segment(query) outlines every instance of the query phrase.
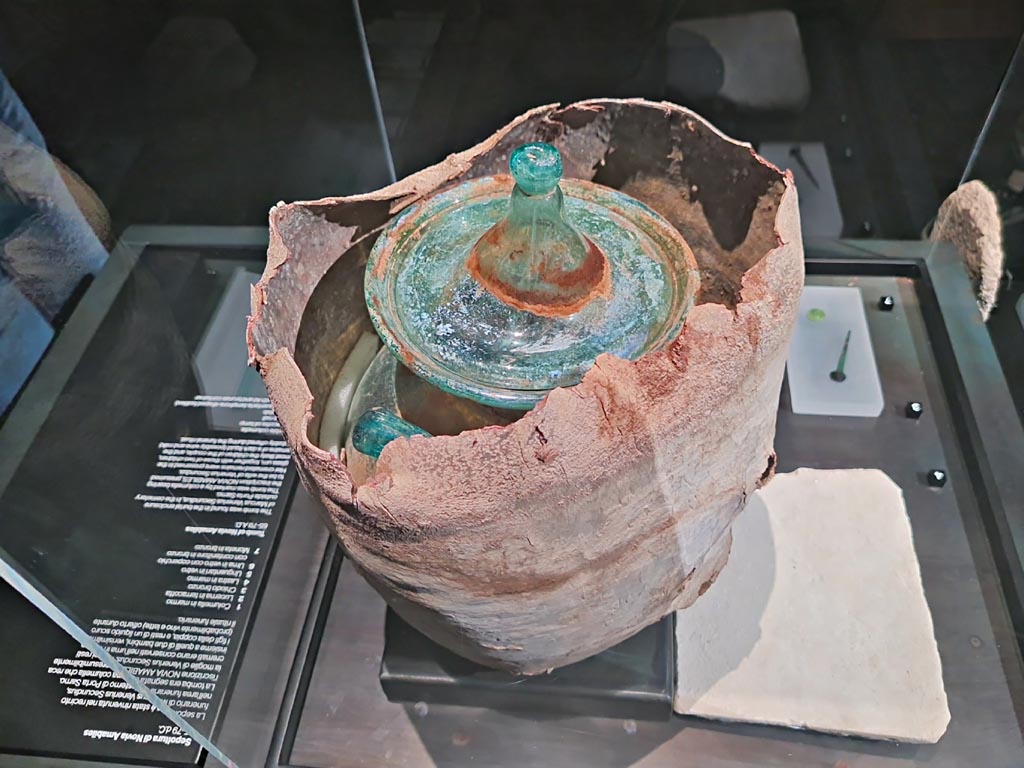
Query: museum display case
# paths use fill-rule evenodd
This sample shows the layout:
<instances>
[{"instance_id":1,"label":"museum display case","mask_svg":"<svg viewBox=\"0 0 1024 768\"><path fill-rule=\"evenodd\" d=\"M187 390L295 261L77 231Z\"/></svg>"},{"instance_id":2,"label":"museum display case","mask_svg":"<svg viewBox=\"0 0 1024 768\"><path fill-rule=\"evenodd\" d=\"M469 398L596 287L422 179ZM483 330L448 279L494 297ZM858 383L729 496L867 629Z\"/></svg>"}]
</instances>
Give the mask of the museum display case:
<instances>
[{"instance_id":1,"label":"museum display case","mask_svg":"<svg viewBox=\"0 0 1024 768\"><path fill-rule=\"evenodd\" d=\"M1011 2L956 8L906 2L784 4L385 2L370 4L108 3L14 2L0 9L0 751L0 766L187 765L342 767L359 766L1008 765L1024 758L1024 295L1024 12Z\"/></svg>"}]
</instances>

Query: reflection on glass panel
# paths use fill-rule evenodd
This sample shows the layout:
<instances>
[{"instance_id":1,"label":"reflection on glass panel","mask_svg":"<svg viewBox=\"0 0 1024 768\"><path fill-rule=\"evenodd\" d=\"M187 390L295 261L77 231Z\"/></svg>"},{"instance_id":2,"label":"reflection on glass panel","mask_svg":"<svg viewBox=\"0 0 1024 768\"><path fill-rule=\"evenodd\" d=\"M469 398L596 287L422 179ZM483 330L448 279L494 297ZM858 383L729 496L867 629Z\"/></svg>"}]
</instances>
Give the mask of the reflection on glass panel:
<instances>
[{"instance_id":1,"label":"reflection on glass panel","mask_svg":"<svg viewBox=\"0 0 1024 768\"><path fill-rule=\"evenodd\" d=\"M58 624L1 581L0 654L5 660L0 677L0 752L192 764L205 753L226 760L212 745L251 625L294 485L288 454L258 373L248 367L244 336L252 285L264 268L267 211L279 200L358 192L376 187L388 179L351 7L319 1L284 6L220 3L14 2L0 6L0 544L4 576ZM119 678L124 671L147 687L145 697Z\"/></svg>"},{"instance_id":2,"label":"reflection on glass panel","mask_svg":"<svg viewBox=\"0 0 1024 768\"><path fill-rule=\"evenodd\" d=\"M918 2L801 2L775 6L746 2L717 3L641 0L625 6L612 2L516 3L433 2L412 4L398 1L368 4L364 14L384 111L401 177L480 140L532 105L600 97L641 97L669 100L695 109L731 136L767 147L771 159L795 172L807 225L811 234L851 237L918 237L944 197L955 187L1024 24L1019 4L998 1L964 6Z\"/></svg>"},{"instance_id":3,"label":"reflection on glass panel","mask_svg":"<svg viewBox=\"0 0 1024 768\"><path fill-rule=\"evenodd\" d=\"M963 173L963 181L987 201L988 214L978 228L984 236L969 238L977 283L987 286L994 299L988 326L1013 395L1018 415L1024 420L1024 274L1024 36L1006 72Z\"/></svg>"},{"instance_id":4,"label":"reflection on glass panel","mask_svg":"<svg viewBox=\"0 0 1024 768\"><path fill-rule=\"evenodd\" d=\"M194 250L145 248L108 308L95 306L89 293L81 308L105 314L52 405L42 401L41 386L56 378L52 365L43 365L5 426L5 467L9 472L1 498L0 535L4 557L16 573L51 595L64 621L76 624L202 734L209 734L218 716L290 494L289 455L261 384L247 369L243 336L250 286L261 263L259 249L203 256ZM192 734L167 729L148 701L114 678L90 651L56 652L45 642L21 649L26 666L60 687L43 722L66 716L84 721L88 727L57 735L43 730L28 744L35 719L27 720L17 738L21 748L108 756L110 745L95 732L124 734L137 758L182 760L199 753ZM62 336L46 363L71 354ZM41 424L31 425L26 408L49 413ZM10 719L23 719L14 701L4 701ZM81 314L75 314L64 332L76 332ZM99 275L95 287L106 288L110 269ZM14 626L4 639L17 643L20 628Z\"/></svg>"}]
</instances>

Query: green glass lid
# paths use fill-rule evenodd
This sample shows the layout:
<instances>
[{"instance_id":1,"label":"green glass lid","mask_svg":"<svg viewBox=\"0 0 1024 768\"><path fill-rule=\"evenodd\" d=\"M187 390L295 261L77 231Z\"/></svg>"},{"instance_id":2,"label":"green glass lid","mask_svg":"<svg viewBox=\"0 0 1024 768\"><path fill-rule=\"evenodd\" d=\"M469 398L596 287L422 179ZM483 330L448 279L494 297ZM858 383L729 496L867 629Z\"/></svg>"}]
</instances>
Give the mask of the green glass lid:
<instances>
[{"instance_id":1,"label":"green glass lid","mask_svg":"<svg viewBox=\"0 0 1024 768\"><path fill-rule=\"evenodd\" d=\"M413 372L448 392L500 408L529 409L555 387L576 385L602 351L632 360L676 338L696 294L699 280L694 256L676 229L644 204L620 192L591 182L563 178L559 151L550 144L526 144L511 153L511 174L472 179L408 207L385 228L373 247L366 269L365 292L370 315L380 337Z\"/></svg>"}]
</instances>

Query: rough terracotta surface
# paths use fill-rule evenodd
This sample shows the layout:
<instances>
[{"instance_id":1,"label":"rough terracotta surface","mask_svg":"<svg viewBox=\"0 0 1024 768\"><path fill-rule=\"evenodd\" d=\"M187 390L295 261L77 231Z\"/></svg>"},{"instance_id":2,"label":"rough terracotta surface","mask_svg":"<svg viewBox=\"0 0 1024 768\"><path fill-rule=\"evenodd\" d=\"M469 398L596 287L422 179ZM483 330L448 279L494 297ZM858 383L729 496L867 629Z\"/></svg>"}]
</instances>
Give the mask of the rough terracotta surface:
<instances>
[{"instance_id":1,"label":"rough terracotta surface","mask_svg":"<svg viewBox=\"0 0 1024 768\"><path fill-rule=\"evenodd\" d=\"M998 201L994 193L980 180L972 180L959 187L942 203L930 235L931 241L948 241L958 249L977 288L979 309L986 323L995 305L1000 282L1003 273L1004 253L1001 220Z\"/></svg>"},{"instance_id":2,"label":"rough terracotta surface","mask_svg":"<svg viewBox=\"0 0 1024 768\"><path fill-rule=\"evenodd\" d=\"M683 108L665 103L603 100L530 111L473 148L375 193L276 206L270 216L271 237L266 272L254 290L249 335L250 358L261 373L307 489L321 502L329 524L365 577L406 620L438 642L482 664L533 674L581 659L619 642L672 610L690 605L713 580L728 558L731 523L753 491L772 475L776 409L788 345L804 276L796 194L791 179ZM566 176L590 179L628 192L664 215L691 245L702 271L702 294L676 342L632 363L604 354L578 386L557 391L515 423L445 436L395 441L384 450L374 479L356 488L344 462L315 447L320 406L348 351L369 324L362 301L362 268L378 229L405 205L466 178L505 172L510 151L526 141L553 141L562 152Z\"/></svg>"}]
</instances>

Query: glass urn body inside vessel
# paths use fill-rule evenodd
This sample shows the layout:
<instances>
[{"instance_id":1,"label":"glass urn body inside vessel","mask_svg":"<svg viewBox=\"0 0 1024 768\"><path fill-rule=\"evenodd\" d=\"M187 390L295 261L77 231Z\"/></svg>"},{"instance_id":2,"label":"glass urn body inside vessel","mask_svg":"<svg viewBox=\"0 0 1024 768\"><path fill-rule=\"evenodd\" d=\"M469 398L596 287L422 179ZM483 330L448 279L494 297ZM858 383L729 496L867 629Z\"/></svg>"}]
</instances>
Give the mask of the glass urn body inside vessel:
<instances>
[{"instance_id":1,"label":"glass urn body inside vessel","mask_svg":"<svg viewBox=\"0 0 1024 768\"><path fill-rule=\"evenodd\" d=\"M512 153L511 174L474 179L419 202L400 214L378 238L367 264L365 289L369 312L380 337L413 372L448 392L501 408L529 409L554 387L576 385L602 351L632 360L676 337L696 293L698 276L695 262L684 240L670 224L639 201L609 188L586 181L562 179L559 152L548 144L527 144Z\"/></svg>"}]
</instances>

